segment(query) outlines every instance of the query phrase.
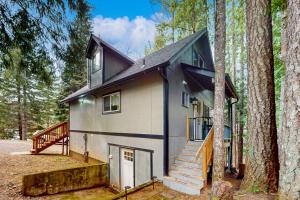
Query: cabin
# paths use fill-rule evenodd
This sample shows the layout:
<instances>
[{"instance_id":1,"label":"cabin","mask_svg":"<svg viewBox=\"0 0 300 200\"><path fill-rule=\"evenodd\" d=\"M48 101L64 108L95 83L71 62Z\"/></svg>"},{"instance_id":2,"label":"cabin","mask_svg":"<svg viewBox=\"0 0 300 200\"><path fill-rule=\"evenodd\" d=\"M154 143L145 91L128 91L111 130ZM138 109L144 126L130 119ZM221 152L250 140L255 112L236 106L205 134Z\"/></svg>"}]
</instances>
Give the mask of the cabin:
<instances>
[{"instance_id":1,"label":"cabin","mask_svg":"<svg viewBox=\"0 0 300 200\"><path fill-rule=\"evenodd\" d=\"M86 86L65 98L61 101L69 105L69 125L63 129L69 129L69 149L70 155L79 158L108 163L110 185L117 190L124 190L125 186L135 187L156 178L162 180L164 184L173 189L186 193L196 195L200 194L200 190L206 185L212 162L213 115L214 95L214 82L215 70L207 30L204 29L135 61L122 53L100 38L92 34L87 45L86 53L88 73L88 81ZM238 98L229 76L226 75L225 93L226 97L226 124L224 128L224 136L226 155L226 166L230 167L232 154L231 147L232 136L231 121L231 110L232 102Z\"/></svg>"}]
</instances>

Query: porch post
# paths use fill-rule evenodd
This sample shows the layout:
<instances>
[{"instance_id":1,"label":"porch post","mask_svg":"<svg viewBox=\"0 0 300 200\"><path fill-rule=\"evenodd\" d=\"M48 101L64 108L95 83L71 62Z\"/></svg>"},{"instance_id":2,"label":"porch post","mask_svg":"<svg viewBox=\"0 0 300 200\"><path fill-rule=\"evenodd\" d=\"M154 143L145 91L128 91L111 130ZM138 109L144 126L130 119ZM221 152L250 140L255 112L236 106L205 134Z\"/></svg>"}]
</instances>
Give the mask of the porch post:
<instances>
[{"instance_id":1,"label":"porch post","mask_svg":"<svg viewBox=\"0 0 300 200\"><path fill-rule=\"evenodd\" d=\"M232 108L231 97L228 101L229 111L231 112L229 112L230 128L230 148L229 163L229 168L231 171L232 167L232 156L233 150L232 152L233 144L233 126L236 124L233 124L232 115L233 115L232 110Z\"/></svg>"}]
</instances>

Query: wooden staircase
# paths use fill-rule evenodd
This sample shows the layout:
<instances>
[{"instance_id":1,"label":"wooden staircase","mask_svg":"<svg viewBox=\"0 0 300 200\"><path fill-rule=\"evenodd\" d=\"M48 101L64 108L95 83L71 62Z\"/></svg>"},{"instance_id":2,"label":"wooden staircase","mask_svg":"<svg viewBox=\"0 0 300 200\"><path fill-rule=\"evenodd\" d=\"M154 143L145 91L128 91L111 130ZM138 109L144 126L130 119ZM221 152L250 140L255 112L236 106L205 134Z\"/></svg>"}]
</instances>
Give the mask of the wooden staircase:
<instances>
[{"instance_id":1,"label":"wooden staircase","mask_svg":"<svg viewBox=\"0 0 300 200\"><path fill-rule=\"evenodd\" d=\"M188 141L183 149L180 154L176 157L175 162L171 167L171 169L169 172L169 176L165 176L163 179L163 183L170 188L187 194L194 195L200 195L200 190L207 185L207 175L209 168L212 164L213 148L213 140L214 130L212 127L205 139L205 140L197 142Z\"/></svg>"},{"instance_id":2,"label":"wooden staircase","mask_svg":"<svg viewBox=\"0 0 300 200\"><path fill-rule=\"evenodd\" d=\"M64 139L69 137L69 129L68 122L66 121L52 126L44 130L36 135L32 138L33 142L33 147L30 152L33 154L37 154L49 147L55 144ZM64 146L64 141L63 144Z\"/></svg>"}]
</instances>

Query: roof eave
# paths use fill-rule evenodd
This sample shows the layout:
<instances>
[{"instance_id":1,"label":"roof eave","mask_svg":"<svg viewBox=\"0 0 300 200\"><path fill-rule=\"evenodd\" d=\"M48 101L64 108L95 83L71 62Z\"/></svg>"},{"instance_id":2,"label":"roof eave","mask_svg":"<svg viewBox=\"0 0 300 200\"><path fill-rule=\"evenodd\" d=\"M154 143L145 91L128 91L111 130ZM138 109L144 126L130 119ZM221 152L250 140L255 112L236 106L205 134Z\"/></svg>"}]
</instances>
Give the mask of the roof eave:
<instances>
[{"instance_id":1,"label":"roof eave","mask_svg":"<svg viewBox=\"0 0 300 200\"><path fill-rule=\"evenodd\" d=\"M91 89L88 91L84 93L82 93L70 98L66 98L61 101L61 103L68 103L72 101L77 100L78 98L90 95L101 89L105 90L111 87L115 87L114 86L123 84L127 81L131 79L133 79L145 74L156 71L158 68L163 67L170 65L170 63L171 62L167 61L163 63L150 68L135 74L130 75L132 76L125 77L114 82L110 83L106 85L102 85Z\"/></svg>"}]
</instances>

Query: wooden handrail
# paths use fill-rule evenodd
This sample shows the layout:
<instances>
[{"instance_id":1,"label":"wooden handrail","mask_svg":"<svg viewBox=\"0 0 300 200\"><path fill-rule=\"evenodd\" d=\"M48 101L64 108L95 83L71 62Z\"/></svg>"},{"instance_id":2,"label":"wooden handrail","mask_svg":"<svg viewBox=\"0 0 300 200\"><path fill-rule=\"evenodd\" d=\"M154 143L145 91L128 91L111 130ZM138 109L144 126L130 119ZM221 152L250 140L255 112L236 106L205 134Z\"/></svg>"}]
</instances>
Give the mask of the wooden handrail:
<instances>
[{"instance_id":1,"label":"wooden handrail","mask_svg":"<svg viewBox=\"0 0 300 200\"><path fill-rule=\"evenodd\" d=\"M213 143L214 131L213 127L212 127L206 137L199 149L197 151L195 157L195 161L196 159L197 161L201 154L202 156L202 176L204 180L204 185L208 184L207 183L207 174L208 168L212 161L213 153Z\"/></svg>"},{"instance_id":2,"label":"wooden handrail","mask_svg":"<svg viewBox=\"0 0 300 200\"><path fill-rule=\"evenodd\" d=\"M190 120L188 114L186 116L186 142L190 141L189 140L189 136L190 132L189 127Z\"/></svg>"},{"instance_id":3,"label":"wooden handrail","mask_svg":"<svg viewBox=\"0 0 300 200\"><path fill-rule=\"evenodd\" d=\"M36 135L32 137L33 143L33 151L35 154L39 152L57 142L66 137L68 137L69 133L68 121L66 121L52 126L42 131Z\"/></svg>"},{"instance_id":4,"label":"wooden handrail","mask_svg":"<svg viewBox=\"0 0 300 200\"><path fill-rule=\"evenodd\" d=\"M45 134L45 133L53 130L63 125L63 124L67 124L68 122L69 121L66 121L59 123L51 126L46 129L45 129L37 134L33 136L33 138L31 139L33 139Z\"/></svg>"}]
</instances>

